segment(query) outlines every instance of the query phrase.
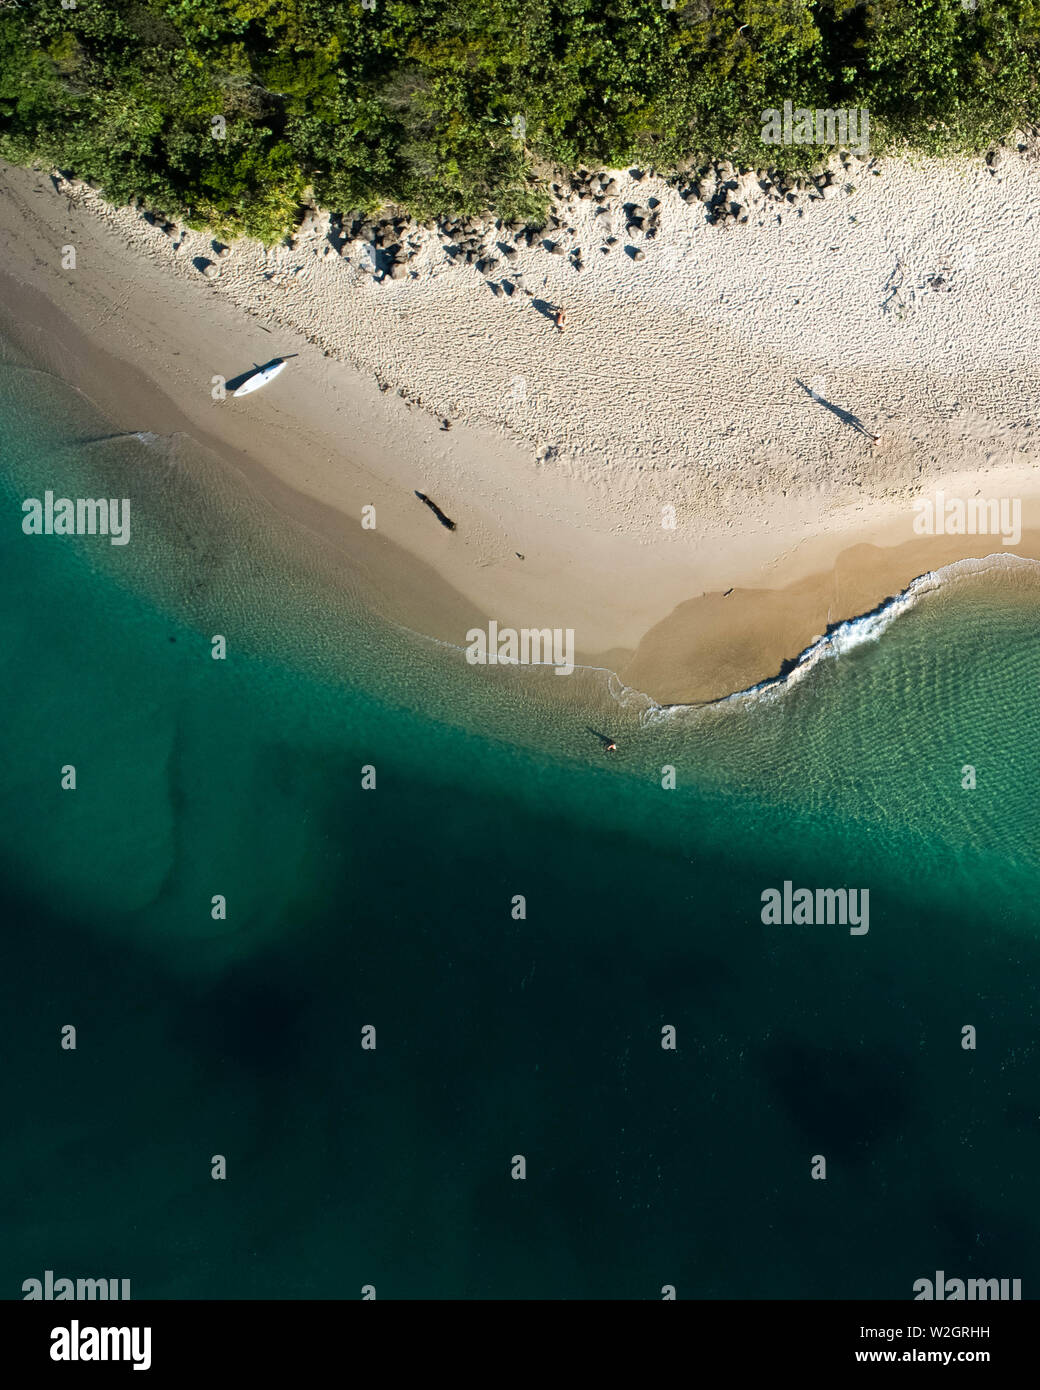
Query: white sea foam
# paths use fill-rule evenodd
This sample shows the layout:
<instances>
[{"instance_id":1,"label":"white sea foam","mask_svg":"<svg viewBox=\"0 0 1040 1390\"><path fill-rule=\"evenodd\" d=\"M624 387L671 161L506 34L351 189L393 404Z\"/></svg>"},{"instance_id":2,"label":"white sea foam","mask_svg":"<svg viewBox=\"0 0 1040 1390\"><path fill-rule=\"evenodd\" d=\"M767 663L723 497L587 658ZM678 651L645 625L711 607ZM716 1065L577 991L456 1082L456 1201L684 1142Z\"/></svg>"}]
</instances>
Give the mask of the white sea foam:
<instances>
[{"instance_id":1,"label":"white sea foam","mask_svg":"<svg viewBox=\"0 0 1040 1390\"><path fill-rule=\"evenodd\" d=\"M966 558L916 577L905 589L869 612L833 625L831 629L803 650L783 673L763 680L749 687L709 702L662 704L650 695L624 683L616 672L607 667L575 664L576 672L598 672L606 677L607 694L626 712L637 711L640 727L650 728L681 716L688 718L714 711L782 698L790 688L804 680L817 665L878 640L893 622L916 606L923 598L959 580L969 579L992 571L1040 568L1040 561L1005 552L978 558ZM392 625L432 644L464 654L463 646L421 633L391 620ZM524 667L509 668L521 672Z\"/></svg>"},{"instance_id":2,"label":"white sea foam","mask_svg":"<svg viewBox=\"0 0 1040 1390\"><path fill-rule=\"evenodd\" d=\"M643 714L640 721L644 726L650 726L686 713L779 698L801 681L821 662L840 656L879 639L894 621L911 610L926 596L957 581L1002 569L1040 568L1040 561L1007 553L996 553L986 557L963 559L917 577L899 594L886 600L874 610L837 624L802 651L784 673L763 680L750 687L701 705L679 704L655 705Z\"/></svg>"}]
</instances>

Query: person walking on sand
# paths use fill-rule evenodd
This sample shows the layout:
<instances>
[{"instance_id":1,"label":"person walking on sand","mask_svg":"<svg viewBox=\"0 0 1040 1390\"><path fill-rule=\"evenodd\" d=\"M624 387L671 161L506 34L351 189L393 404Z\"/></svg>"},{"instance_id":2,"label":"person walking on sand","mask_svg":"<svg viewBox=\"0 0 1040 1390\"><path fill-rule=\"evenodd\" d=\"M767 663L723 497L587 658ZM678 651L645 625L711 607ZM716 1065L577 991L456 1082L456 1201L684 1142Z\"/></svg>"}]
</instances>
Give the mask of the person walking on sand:
<instances>
[{"instance_id":1,"label":"person walking on sand","mask_svg":"<svg viewBox=\"0 0 1040 1390\"><path fill-rule=\"evenodd\" d=\"M561 306L557 311L555 318L555 324L558 330L562 333L565 329L567 317L567 310Z\"/></svg>"}]
</instances>

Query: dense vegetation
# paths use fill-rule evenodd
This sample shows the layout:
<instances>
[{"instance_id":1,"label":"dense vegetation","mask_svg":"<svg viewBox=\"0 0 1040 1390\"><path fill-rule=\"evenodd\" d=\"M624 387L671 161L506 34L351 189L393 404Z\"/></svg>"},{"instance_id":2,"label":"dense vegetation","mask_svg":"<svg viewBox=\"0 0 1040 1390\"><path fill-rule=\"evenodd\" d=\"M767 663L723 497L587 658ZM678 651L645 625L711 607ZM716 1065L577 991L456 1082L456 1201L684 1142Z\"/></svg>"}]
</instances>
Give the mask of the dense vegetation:
<instances>
[{"instance_id":1,"label":"dense vegetation","mask_svg":"<svg viewBox=\"0 0 1040 1390\"><path fill-rule=\"evenodd\" d=\"M754 162L806 162L806 148L761 147L761 112L788 99L805 107L867 107L873 150L898 142L929 151L980 148L1035 114L1040 43L1040 0L397 0L0 0L0 155L17 162L41 160L98 182L116 202L136 197L167 215L274 240L293 221L302 197L342 211L395 203L421 216L495 209L508 218L533 212L544 202L544 176L553 165L649 163L662 170L723 153Z\"/></svg>"}]
</instances>

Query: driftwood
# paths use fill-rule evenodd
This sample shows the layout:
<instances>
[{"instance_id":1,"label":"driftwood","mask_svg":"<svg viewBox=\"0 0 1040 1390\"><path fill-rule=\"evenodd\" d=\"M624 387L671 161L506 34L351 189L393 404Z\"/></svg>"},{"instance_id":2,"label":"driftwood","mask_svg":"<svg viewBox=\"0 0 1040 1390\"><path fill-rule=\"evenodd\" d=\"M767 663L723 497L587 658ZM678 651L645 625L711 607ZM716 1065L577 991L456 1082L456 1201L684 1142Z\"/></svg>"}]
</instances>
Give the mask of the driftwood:
<instances>
[{"instance_id":1,"label":"driftwood","mask_svg":"<svg viewBox=\"0 0 1040 1390\"><path fill-rule=\"evenodd\" d=\"M416 490L415 494L421 501L431 509L443 526L452 531L456 529L456 523L445 515L443 511L426 495Z\"/></svg>"}]
</instances>

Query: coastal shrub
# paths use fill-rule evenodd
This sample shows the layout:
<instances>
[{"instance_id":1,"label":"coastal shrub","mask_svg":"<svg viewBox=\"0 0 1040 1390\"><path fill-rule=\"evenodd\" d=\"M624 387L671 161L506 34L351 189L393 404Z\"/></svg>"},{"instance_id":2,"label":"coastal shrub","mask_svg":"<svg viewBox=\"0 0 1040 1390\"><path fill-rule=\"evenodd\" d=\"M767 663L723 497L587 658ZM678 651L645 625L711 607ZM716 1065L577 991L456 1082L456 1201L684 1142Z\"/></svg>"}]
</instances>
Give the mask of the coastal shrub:
<instances>
[{"instance_id":1,"label":"coastal shrub","mask_svg":"<svg viewBox=\"0 0 1040 1390\"><path fill-rule=\"evenodd\" d=\"M554 168L641 162L667 172L721 155L785 168L804 167L814 153L803 146L762 145L762 112L787 100L808 108L867 107L873 151L902 147L932 153L976 150L1037 115L1040 0L673 0L588 0L79 0L67 10L56 0L32 4L0 0L0 155L16 162L42 161L98 182L117 201L137 196L165 215L275 241L293 224L305 188L333 210L373 210L391 203L422 217L495 211L507 218L535 216L546 204L546 180Z\"/></svg>"}]
</instances>

